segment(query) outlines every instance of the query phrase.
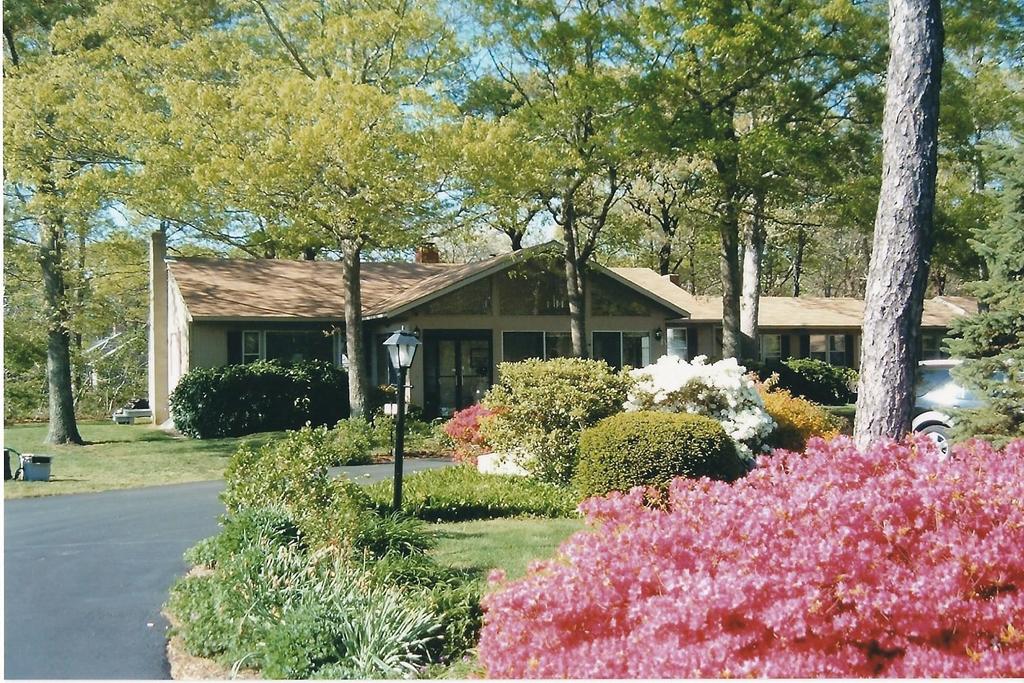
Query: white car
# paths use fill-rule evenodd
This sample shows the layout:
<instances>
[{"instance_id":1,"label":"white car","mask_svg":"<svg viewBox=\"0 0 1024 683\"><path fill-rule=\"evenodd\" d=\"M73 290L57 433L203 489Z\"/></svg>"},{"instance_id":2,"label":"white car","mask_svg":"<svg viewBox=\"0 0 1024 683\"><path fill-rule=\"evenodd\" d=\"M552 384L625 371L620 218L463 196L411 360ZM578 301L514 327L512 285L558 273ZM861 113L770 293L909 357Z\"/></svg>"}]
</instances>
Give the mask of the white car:
<instances>
[{"instance_id":1,"label":"white car","mask_svg":"<svg viewBox=\"0 0 1024 683\"><path fill-rule=\"evenodd\" d=\"M912 432L926 435L938 445L944 456L948 455L950 434L955 419L950 413L955 409L981 407L985 403L977 394L959 385L949 371L963 362L958 359L920 361L915 386L915 402L914 409L915 417L912 423Z\"/></svg>"}]
</instances>

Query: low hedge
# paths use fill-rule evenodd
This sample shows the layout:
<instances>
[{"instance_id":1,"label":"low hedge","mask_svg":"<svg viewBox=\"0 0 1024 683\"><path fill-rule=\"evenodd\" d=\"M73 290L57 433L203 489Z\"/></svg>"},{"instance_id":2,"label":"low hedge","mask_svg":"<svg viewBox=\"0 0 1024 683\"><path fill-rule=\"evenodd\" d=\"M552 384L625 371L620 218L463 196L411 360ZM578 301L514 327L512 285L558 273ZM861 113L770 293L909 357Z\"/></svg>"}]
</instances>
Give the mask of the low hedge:
<instances>
[{"instance_id":1,"label":"low hedge","mask_svg":"<svg viewBox=\"0 0 1024 683\"><path fill-rule=\"evenodd\" d=\"M788 391L794 396L803 398L822 405L844 405L856 401L856 386L858 379L858 372L852 368L831 365L821 360L806 358L799 358L761 364L756 361L745 361L748 367L757 374L762 383L774 375L778 377L773 387Z\"/></svg>"},{"instance_id":2,"label":"low hedge","mask_svg":"<svg viewBox=\"0 0 1024 683\"><path fill-rule=\"evenodd\" d=\"M484 474L468 466L457 466L421 472L403 479L403 512L427 521L446 522L507 517L575 517L578 498L566 489L524 477ZM382 481L365 488L378 511L389 510L392 504L392 481Z\"/></svg>"},{"instance_id":3,"label":"low hedge","mask_svg":"<svg viewBox=\"0 0 1024 683\"><path fill-rule=\"evenodd\" d=\"M662 486L678 476L732 480L742 475L747 469L726 432L716 420L699 415L646 411L619 414L605 419L582 433L580 440L580 458L576 479L576 487L584 497L603 495L613 491L627 491L636 486Z\"/></svg>"},{"instance_id":4,"label":"low hedge","mask_svg":"<svg viewBox=\"0 0 1024 683\"><path fill-rule=\"evenodd\" d=\"M239 436L259 432L299 428L308 422L314 426L333 424L349 415L347 374L329 362L310 361L286 365L275 362L258 362L249 364L193 369L183 376L170 397L170 409L176 428L185 435L196 438L215 438Z\"/></svg>"}]
</instances>

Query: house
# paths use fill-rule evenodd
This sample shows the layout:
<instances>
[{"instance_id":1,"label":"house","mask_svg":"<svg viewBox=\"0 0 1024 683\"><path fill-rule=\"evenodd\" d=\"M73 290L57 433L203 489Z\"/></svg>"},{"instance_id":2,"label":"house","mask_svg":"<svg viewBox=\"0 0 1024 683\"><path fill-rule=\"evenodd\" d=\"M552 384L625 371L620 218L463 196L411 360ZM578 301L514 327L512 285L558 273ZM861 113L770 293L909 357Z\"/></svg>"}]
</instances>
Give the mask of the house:
<instances>
[{"instance_id":1,"label":"house","mask_svg":"<svg viewBox=\"0 0 1024 683\"><path fill-rule=\"evenodd\" d=\"M498 362L571 355L567 301L559 261L548 244L467 264L444 264L430 245L417 250L415 262L366 262L361 265L361 292L369 377L374 386L394 382L382 341L400 325L417 333L423 344L410 371L410 402L422 406L426 416L443 416L478 401L493 383ZM158 424L168 419L168 397L182 375L191 368L276 359L286 362L314 358L345 363L344 300L340 266L338 262L243 259L167 258L163 234L155 233L151 243L150 402ZM699 354L719 356L721 347L720 299L693 296L650 269L591 267L585 284L589 354L617 366L642 366L667 353L692 358ZM853 299L762 299L763 357L818 356L832 363L855 364L862 304ZM954 317L968 311L966 302L929 300L924 324L930 335L941 335Z\"/></svg>"}]
</instances>

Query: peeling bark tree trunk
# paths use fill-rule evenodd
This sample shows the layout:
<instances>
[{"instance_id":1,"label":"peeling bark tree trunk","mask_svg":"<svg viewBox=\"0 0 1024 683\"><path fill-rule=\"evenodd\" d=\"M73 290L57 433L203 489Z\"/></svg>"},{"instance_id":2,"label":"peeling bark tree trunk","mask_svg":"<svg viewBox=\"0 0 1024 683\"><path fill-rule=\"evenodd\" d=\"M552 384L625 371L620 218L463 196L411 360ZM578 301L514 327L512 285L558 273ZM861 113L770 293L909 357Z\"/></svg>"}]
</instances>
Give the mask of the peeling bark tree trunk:
<instances>
[{"instance_id":1,"label":"peeling bark tree trunk","mask_svg":"<svg viewBox=\"0 0 1024 683\"><path fill-rule=\"evenodd\" d=\"M910 427L917 340L928 276L935 188L939 94L942 63L943 31L940 0L890 0L890 49L883 128L883 176L866 291L859 391L854 439L861 450L880 437L901 437Z\"/></svg>"},{"instance_id":2,"label":"peeling bark tree trunk","mask_svg":"<svg viewBox=\"0 0 1024 683\"><path fill-rule=\"evenodd\" d=\"M350 414L354 417L370 418L369 394L366 373L366 364L364 355L363 332L361 313L361 266L360 262L361 248L355 241L346 241L342 246L342 275L345 292L345 300L346 352L348 359L348 375Z\"/></svg>"},{"instance_id":3,"label":"peeling bark tree trunk","mask_svg":"<svg viewBox=\"0 0 1024 683\"><path fill-rule=\"evenodd\" d=\"M74 410L70 350L71 340L70 319L63 265L66 235L63 217L50 209L40 219L40 243L39 262L41 267L44 290L44 302L47 324L47 369L49 420L46 444L84 444L78 430Z\"/></svg>"},{"instance_id":4,"label":"peeling bark tree trunk","mask_svg":"<svg viewBox=\"0 0 1024 683\"><path fill-rule=\"evenodd\" d=\"M764 195L757 195L755 199L751 221L744 236L741 305L741 329L743 337L744 358L755 358L759 357L758 334L759 300L761 293L761 271L766 239L763 210L764 206Z\"/></svg>"}]
</instances>

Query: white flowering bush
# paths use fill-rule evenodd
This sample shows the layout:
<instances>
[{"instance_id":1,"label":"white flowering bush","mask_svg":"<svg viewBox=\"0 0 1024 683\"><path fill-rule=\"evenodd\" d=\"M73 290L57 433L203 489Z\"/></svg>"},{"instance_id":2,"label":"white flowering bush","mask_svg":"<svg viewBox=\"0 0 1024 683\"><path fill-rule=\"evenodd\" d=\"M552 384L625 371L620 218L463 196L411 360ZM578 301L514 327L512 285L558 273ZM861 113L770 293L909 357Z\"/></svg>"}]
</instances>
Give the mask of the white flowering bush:
<instances>
[{"instance_id":1,"label":"white flowering bush","mask_svg":"<svg viewBox=\"0 0 1024 683\"><path fill-rule=\"evenodd\" d=\"M766 411L763 401L752 380L746 376L746 369L731 358L707 364L705 356L699 356L690 363L673 356L663 356L655 363L631 372L635 382L624 405L626 411L655 411L689 413L707 416L717 420L736 444L739 454L751 462L757 453L767 450L766 441L777 425Z\"/></svg>"}]
</instances>

